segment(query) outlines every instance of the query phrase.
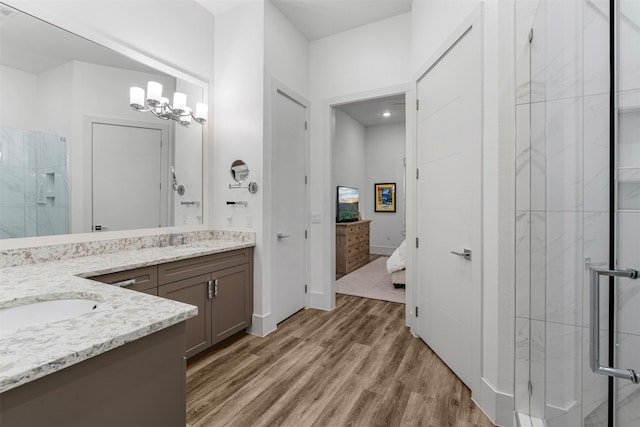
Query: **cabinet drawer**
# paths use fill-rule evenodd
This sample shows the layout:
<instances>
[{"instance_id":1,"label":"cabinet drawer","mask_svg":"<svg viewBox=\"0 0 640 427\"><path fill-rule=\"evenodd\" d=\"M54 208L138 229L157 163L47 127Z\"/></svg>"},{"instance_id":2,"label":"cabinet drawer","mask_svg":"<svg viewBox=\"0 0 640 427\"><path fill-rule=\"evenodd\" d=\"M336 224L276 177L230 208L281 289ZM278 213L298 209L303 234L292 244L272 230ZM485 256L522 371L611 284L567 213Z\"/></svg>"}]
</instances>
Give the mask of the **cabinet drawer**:
<instances>
[{"instance_id":1,"label":"cabinet drawer","mask_svg":"<svg viewBox=\"0 0 640 427\"><path fill-rule=\"evenodd\" d=\"M157 266L150 266L141 268L91 277L90 279L104 283L111 284L122 283L122 288L140 291L149 291L155 289L157 290L158 280ZM146 292L150 294L154 292Z\"/></svg>"},{"instance_id":2,"label":"cabinet drawer","mask_svg":"<svg viewBox=\"0 0 640 427\"><path fill-rule=\"evenodd\" d=\"M239 265L250 263L250 249L242 249L221 253L215 254L168 263L158 265L158 270L159 284L165 284L177 281L223 269Z\"/></svg>"}]
</instances>

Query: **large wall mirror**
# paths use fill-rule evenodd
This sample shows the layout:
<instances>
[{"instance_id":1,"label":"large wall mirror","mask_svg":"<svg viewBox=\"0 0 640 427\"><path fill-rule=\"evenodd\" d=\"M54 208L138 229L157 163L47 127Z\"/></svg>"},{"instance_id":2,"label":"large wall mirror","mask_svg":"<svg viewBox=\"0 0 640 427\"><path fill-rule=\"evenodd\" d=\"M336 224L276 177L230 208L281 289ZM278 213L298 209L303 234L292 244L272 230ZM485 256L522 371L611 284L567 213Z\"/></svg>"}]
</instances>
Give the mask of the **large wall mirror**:
<instances>
[{"instance_id":1,"label":"large wall mirror","mask_svg":"<svg viewBox=\"0 0 640 427\"><path fill-rule=\"evenodd\" d=\"M125 230L198 225L203 223L203 125L195 122L185 127L171 120L162 120L149 112L138 112L129 107L130 87L135 86L146 88L148 80L162 83L165 98L178 91L187 95L187 105L195 107L197 102L206 102L206 86L196 79L186 80L158 70L1 3L0 4L0 239Z\"/></svg>"}]
</instances>

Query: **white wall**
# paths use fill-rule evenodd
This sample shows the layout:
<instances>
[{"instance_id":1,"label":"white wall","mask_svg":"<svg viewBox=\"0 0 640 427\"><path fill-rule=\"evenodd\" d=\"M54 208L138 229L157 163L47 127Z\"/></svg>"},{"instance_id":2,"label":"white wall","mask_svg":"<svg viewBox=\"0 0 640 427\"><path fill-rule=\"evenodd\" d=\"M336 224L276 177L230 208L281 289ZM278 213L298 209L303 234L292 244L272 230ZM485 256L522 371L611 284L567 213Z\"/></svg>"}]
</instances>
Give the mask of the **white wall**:
<instances>
[{"instance_id":1,"label":"white wall","mask_svg":"<svg viewBox=\"0 0 640 427\"><path fill-rule=\"evenodd\" d=\"M340 185L358 188L360 189L360 198L359 209L364 219L372 219L363 213L366 205L364 198L367 192L366 177L366 169L367 165L366 156L366 140L365 127L346 113L339 109L335 110L335 146L333 166L336 186ZM336 189L334 189L333 196L333 202L335 202L336 194Z\"/></svg>"},{"instance_id":2,"label":"white wall","mask_svg":"<svg viewBox=\"0 0 640 427\"><path fill-rule=\"evenodd\" d=\"M256 247L254 261L254 317L252 330L262 336L264 317L270 313L270 290L265 288L264 275L263 192L264 76L264 5L259 2L250 2L215 16L215 67L213 117L214 142L209 160L211 179L211 205L209 214L211 228L256 231ZM256 181L260 190L255 194L251 194L245 189L229 189L228 184L235 184L229 172L232 161L242 159L248 165L250 172L247 182ZM247 207L227 206L225 201L248 201Z\"/></svg>"},{"instance_id":3,"label":"white wall","mask_svg":"<svg viewBox=\"0 0 640 427\"><path fill-rule=\"evenodd\" d=\"M332 309L335 304L335 238L334 203L330 203L335 197L335 182L333 178L333 148L330 143L333 123L330 106L332 102L340 103L339 98L343 98L343 102L356 101L359 93L366 97L377 91L406 84L410 81L411 14L407 13L318 40L311 42L309 48L309 95L312 106L311 115L311 169L310 174L311 212L321 214L322 224L311 224L311 259L315 260L311 266L310 305L317 308Z\"/></svg>"},{"instance_id":4,"label":"white wall","mask_svg":"<svg viewBox=\"0 0 640 427\"><path fill-rule=\"evenodd\" d=\"M276 320L272 313L272 303L278 282L276 282L274 265L280 261L272 257L277 244L275 225L275 220L277 209L272 203L278 190L273 184L276 172L272 166L272 110L275 104L276 90L284 91L285 94L298 102L308 106L308 41L269 0L264 3L264 105L264 124L263 167L265 172L263 178L263 204L262 209L264 213L262 234L263 264L262 311L260 316L255 316L252 332L263 335L276 328ZM309 158L303 160L308 170ZM301 212L306 212L305 206L300 206Z\"/></svg>"},{"instance_id":5,"label":"white wall","mask_svg":"<svg viewBox=\"0 0 640 427\"><path fill-rule=\"evenodd\" d=\"M513 61L508 59L513 55L511 24L514 18L511 1L413 1L412 67L415 81L424 70L423 66L441 45L479 3L483 6L484 59L483 118L483 255L482 348L482 390L473 397L494 421L504 425L512 423L513 397L514 329L513 315L514 295L513 269L514 257L513 247L514 193L510 188L512 180L503 172L512 168L513 123L508 118L512 116L513 102L506 102L515 85L514 80Z\"/></svg>"},{"instance_id":6,"label":"white wall","mask_svg":"<svg viewBox=\"0 0 640 427\"><path fill-rule=\"evenodd\" d=\"M0 125L24 129L37 130L37 112L33 112L33 101L39 99L38 92L38 78L36 75L12 68L0 65L0 103Z\"/></svg>"},{"instance_id":7,"label":"white wall","mask_svg":"<svg viewBox=\"0 0 640 427\"><path fill-rule=\"evenodd\" d=\"M264 4L265 10L265 87L269 89L270 83L269 79L273 77L304 98L308 98L308 62L309 42L271 2L267 0Z\"/></svg>"},{"instance_id":8,"label":"white wall","mask_svg":"<svg viewBox=\"0 0 640 427\"><path fill-rule=\"evenodd\" d=\"M366 127L366 182L363 201L360 208L364 212L365 218L372 220L371 225L370 244L372 254L391 255L405 238L404 178L405 172L404 164L406 140L406 130L405 123L393 123ZM376 213L374 209L374 202L373 191L375 183L396 183L396 213Z\"/></svg>"},{"instance_id":9,"label":"white wall","mask_svg":"<svg viewBox=\"0 0 640 427\"><path fill-rule=\"evenodd\" d=\"M256 247L254 263L254 314L251 332L261 336L267 334L276 327L271 315L272 305L271 262L270 251L266 250L270 245L270 194L275 190L271 188L270 151L270 125L271 107L270 90L274 79L303 98L308 95L308 42L270 2L250 2L216 16L215 45L215 59L214 142L210 160L212 167L212 208L210 212L211 228L256 231ZM237 159L242 159L248 164L250 171L248 181L258 182L259 192L251 195L247 190L228 189L228 184L233 182L229 174L230 164ZM248 207L226 206L226 200L237 201L248 201Z\"/></svg>"}]
</instances>

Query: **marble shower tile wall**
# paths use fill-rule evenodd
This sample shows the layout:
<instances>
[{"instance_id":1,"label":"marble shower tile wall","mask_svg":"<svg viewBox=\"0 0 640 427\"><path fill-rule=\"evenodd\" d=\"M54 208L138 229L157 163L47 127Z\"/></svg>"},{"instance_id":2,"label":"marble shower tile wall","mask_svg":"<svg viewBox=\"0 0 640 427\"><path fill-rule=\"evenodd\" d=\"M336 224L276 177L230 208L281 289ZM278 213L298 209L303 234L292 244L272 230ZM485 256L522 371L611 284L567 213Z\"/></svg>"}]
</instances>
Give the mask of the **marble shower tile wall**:
<instances>
[{"instance_id":1,"label":"marble shower tile wall","mask_svg":"<svg viewBox=\"0 0 640 427\"><path fill-rule=\"evenodd\" d=\"M608 93L609 87L609 50L608 37L602 37L609 33L609 0L590 0L583 3L583 36L584 46L589 48L584 49L583 86L584 95L602 94Z\"/></svg>"},{"instance_id":2,"label":"marble shower tile wall","mask_svg":"<svg viewBox=\"0 0 640 427\"><path fill-rule=\"evenodd\" d=\"M25 208L25 168L23 130L1 126L0 131L0 216L2 220L0 227L0 238L25 236L24 214Z\"/></svg>"},{"instance_id":3,"label":"marble shower tile wall","mask_svg":"<svg viewBox=\"0 0 640 427\"><path fill-rule=\"evenodd\" d=\"M582 325L582 313L583 287L582 272L584 263L582 254L583 248L582 212L546 212L546 272L545 293L546 321L569 325Z\"/></svg>"},{"instance_id":4,"label":"marble shower tile wall","mask_svg":"<svg viewBox=\"0 0 640 427\"><path fill-rule=\"evenodd\" d=\"M7 127L0 127L0 219L0 238L32 237L39 235L65 234L68 230L67 161L66 138L63 136Z\"/></svg>"},{"instance_id":5,"label":"marble shower tile wall","mask_svg":"<svg viewBox=\"0 0 640 427\"><path fill-rule=\"evenodd\" d=\"M531 102L530 93L531 89L530 84L530 56L529 33L539 8L541 0L517 0L516 5L516 32L515 36L516 60L516 104L527 104Z\"/></svg>"},{"instance_id":6,"label":"marble shower tile wall","mask_svg":"<svg viewBox=\"0 0 640 427\"><path fill-rule=\"evenodd\" d=\"M582 327L546 322L545 369L545 385L546 389L545 402L546 406L545 413L545 418L549 427L580 427L582 423L582 348Z\"/></svg>"},{"instance_id":7,"label":"marble shower tile wall","mask_svg":"<svg viewBox=\"0 0 640 427\"><path fill-rule=\"evenodd\" d=\"M530 319L516 316L515 323L515 408L516 412L524 414L530 414L529 395L528 380L529 382L530 356Z\"/></svg>"},{"instance_id":8,"label":"marble shower tile wall","mask_svg":"<svg viewBox=\"0 0 640 427\"><path fill-rule=\"evenodd\" d=\"M516 275L516 316L519 318L530 319L531 315L530 310L531 293L530 295L531 283L530 253L531 249L531 213L527 211L518 211L516 214L516 241L515 248L516 254L515 259L516 265L515 269Z\"/></svg>"},{"instance_id":9,"label":"marble shower tile wall","mask_svg":"<svg viewBox=\"0 0 640 427\"><path fill-rule=\"evenodd\" d=\"M640 49L637 48L640 44L640 3L636 0L619 0L619 66L620 70L619 75L618 87L620 91L636 90L640 88Z\"/></svg>"},{"instance_id":10,"label":"marble shower tile wall","mask_svg":"<svg viewBox=\"0 0 640 427\"><path fill-rule=\"evenodd\" d=\"M583 171L584 175L584 211L591 212L608 212L609 206L609 178L608 174L609 166L609 95L605 94L585 96L583 109L584 113L583 129L584 143Z\"/></svg>"},{"instance_id":11,"label":"marble shower tile wall","mask_svg":"<svg viewBox=\"0 0 640 427\"><path fill-rule=\"evenodd\" d=\"M582 98L578 97L546 102L546 154L545 158L546 206L546 211L581 211L583 206L583 168L582 129L583 123Z\"/></svg>"},{"instance_id":12,"label":"marble shower tile wall","mask_svg":"<svg viewBox=\"0 0 640 427\"><path fill-rule=\"evenodd\" d=\"M546 1L546 24L545 28L546 52L544 63L546 78L546 100L555 100L582 96L583 72L583 54L582 1Z\"/></svg>"}]
</instances>

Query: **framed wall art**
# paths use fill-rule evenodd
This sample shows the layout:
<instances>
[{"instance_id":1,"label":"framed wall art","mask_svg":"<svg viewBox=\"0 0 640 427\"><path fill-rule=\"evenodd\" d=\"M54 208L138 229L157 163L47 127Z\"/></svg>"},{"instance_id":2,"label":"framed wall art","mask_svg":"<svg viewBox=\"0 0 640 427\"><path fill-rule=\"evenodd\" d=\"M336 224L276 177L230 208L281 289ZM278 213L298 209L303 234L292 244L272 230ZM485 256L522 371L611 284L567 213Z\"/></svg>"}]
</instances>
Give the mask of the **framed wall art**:
<instances>
[{"instance_id":1,"label":"framed wall art","mask_svg":"<svg viewBox=\"0 0 640 427\"><path fill-rule=\"evenodd\" d=\"M391 213L396 212L396 183L375 183L375 191L374 198L375 202L374 211L377 212L389 212Z\"/></svg>"}]
</instances>

